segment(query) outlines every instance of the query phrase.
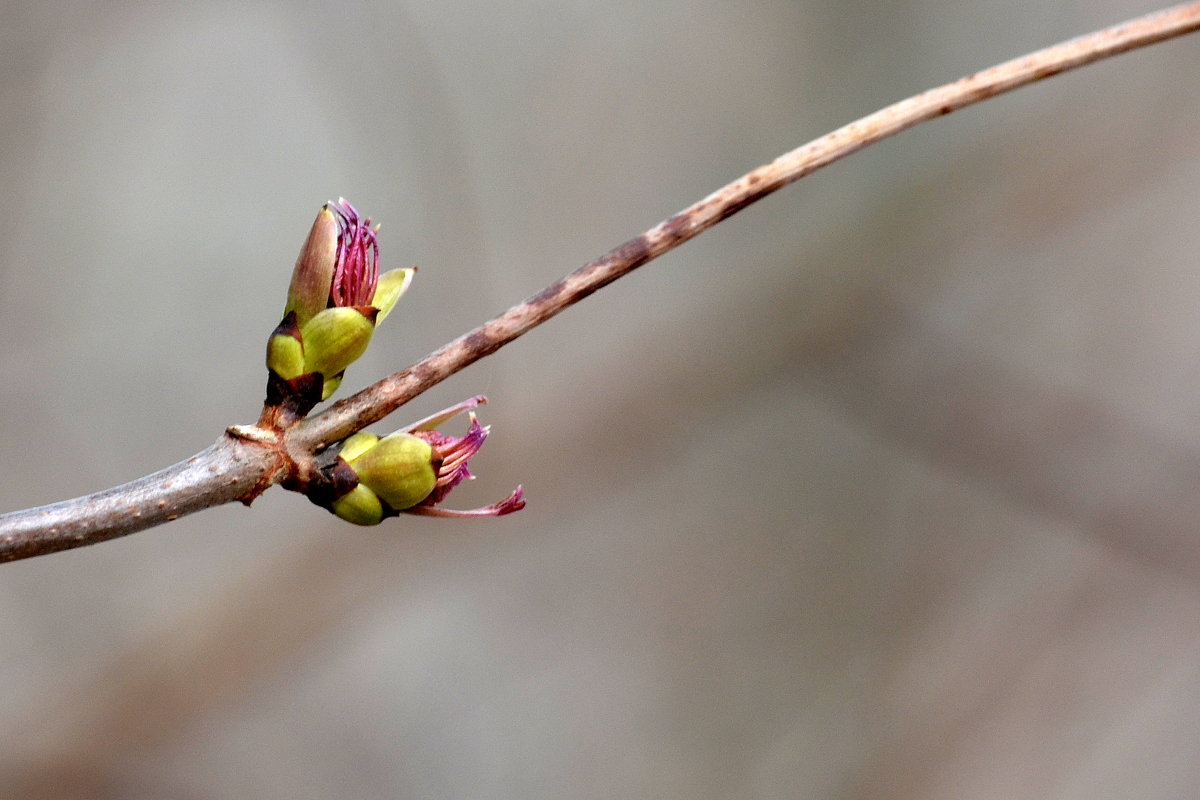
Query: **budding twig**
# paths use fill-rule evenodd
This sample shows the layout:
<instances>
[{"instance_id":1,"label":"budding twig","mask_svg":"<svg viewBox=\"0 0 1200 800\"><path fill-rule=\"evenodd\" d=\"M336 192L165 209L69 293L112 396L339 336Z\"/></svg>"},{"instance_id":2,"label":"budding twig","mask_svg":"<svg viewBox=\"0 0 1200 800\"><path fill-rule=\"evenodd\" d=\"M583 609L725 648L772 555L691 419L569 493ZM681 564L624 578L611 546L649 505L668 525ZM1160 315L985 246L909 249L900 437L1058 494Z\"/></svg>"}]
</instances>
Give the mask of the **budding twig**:
<instances>
[{"instance_id":1,"label":"budding twig","mask_svg":"<svg viewBox=\"0 0 1200 800\"><path fill-rule=\"evenodd\" d=\"M416 364L345 399L301 424L296 437L308 446L338 440L382 418L442 380L505 345L580 300L649 261L673 249L767 195L819 169L868 146L921 123L1034 82L1109 57L1200 29L1200 3L1188 3L1131 20L1122 24L1040 50L895 103L810 142L746 174L633 239L571 273L501 315L440 348Z\"/></svg>"},{"instance_id":2,"label":"budding twig","mask_svg":"<svg viewBox=\"0 0 1200 800\"><path fill-rule=\"evenodd\" d=\"M307 419L278 438L256 428L232 428L216 444L184 462L127 484L69 501L0 515L0 561L15 560L99 542L168 522L184 514L236 500L248 503L332 442L338 441L377 421L456 372L486 356L604 286L683 243L758 200L820 168L872 144L921 123L1034 82L1112 56L1200 29L1200 1L1160 11L1026 55L898 102L802 146L741 177L633 239L571 273L496 318L445 345L422 360Z\"/></svg>"}]
</instances>

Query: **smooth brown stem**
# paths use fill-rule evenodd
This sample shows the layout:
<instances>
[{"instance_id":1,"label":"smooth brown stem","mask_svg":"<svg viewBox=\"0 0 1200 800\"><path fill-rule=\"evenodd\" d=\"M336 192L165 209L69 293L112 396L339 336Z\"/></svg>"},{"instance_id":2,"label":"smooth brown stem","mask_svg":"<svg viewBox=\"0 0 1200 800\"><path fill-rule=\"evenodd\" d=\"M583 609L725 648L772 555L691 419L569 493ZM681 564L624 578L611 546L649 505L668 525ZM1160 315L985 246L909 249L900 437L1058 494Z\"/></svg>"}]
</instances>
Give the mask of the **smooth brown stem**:
<instances>
[{"instance_id":1,"label":"smooth brown stem","mask_svg":"<svg viewBox=\"0 0 1200 800\"><path fill-rule=\"evenodd\" d=\"M247 502L303 465L326 444L337 441L386 416L405 403L470 364L486 356L604 286L683 243L758 200L824 166L915 125L1034 82L1115 55L1189 33L1200 28L1200 1L1160 11L1026 55L891 105L798 148L750 172L628 242L571 273L496 318L440 348L416 364L390 376L296 425L279 442L259 438L260 428L242 429L188 460L150 476L82 498L0 515L0 561L14 560L103 541L170 521L181 515L235 500Z\"/></svg>"},{"instance_id":2,"label":"smooth brown stem","mask_svg":"<svg viewBox=\"0 0 1200 800\"><path fill-rule=\"evenodd\" d=\"M1200 3L1189 3L1154 13L1029 54L888 106L787 153L741 177L633 239L571 273L501 315L440 348L417 363L339 402L302 423L293 436L308 447L339 440L382 418L447 377L495 351L575 303L640 266L678 246L758 200L828 164L918 124L1062 72L1200 29Z\"/></svg>"}]
</instances>

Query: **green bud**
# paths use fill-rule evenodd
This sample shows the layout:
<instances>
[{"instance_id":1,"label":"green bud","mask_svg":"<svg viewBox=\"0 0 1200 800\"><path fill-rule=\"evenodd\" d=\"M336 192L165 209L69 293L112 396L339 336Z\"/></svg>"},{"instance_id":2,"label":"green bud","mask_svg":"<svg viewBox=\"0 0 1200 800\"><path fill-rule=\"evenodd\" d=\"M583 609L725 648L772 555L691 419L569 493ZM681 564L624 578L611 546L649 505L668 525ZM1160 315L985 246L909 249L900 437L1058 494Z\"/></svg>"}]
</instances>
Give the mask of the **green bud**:
<instances>
[{"instance_id":1,"label":"green bud","mask_svg":"<svg viewBox=\"0 0 1200 800\"><path fill-rule=\"evenodd\" d=\"M361 483L352 490L331 503L330 508L338 517L354 524L368 526L379 524L383 518L383 509L379 497L370 489Z\"/></svg>"},{"instance_id":2,"label":"green bud","mask_svg":"<svg viewBox=\"0 0 1200 800\"><path fill-rule=\"evenodd\" d=\"M427 441L406 432L398 432L385 437L351 458L345 459L357 474L360 484L368 487L394 510L398 511L413 507L428 497L436 489L438 476L433 448Z\"/></svg>"},{"instance_id":3,"label":"green bud","mask_svg":"<svg viewBox=\"0 0 1200 800\"><path fill-rule=\"evenodd\" d=\"M323 381L321 400L326 400L336 392L343 380L343 373Z\"/></svg>"},{"instance_id":4,"label":"green bud","mask_svg":"<svg viewBox=\"0 0 1200 800\"><path fill-rule=\"evenodd\" d=\"M372 338L375 312L373 308L340 307L325 309L317 314L301 328L305 359L304 372L316 372L331 378L339 375L365 352Z\"/></svg>"},{"instance_id":5,"label":"green bud","mask_svg":"<svg viewBox=\"0 0 1200 800\"><path fill-rule=\"evenodd\" d=\"M349 462L355 459L379 442L379 437L371 432L361 431L346 439L338 453L341 458Z\"/></svg>"},{"instance_id":6,"label":"green bud","mask_svg":"<svg viewBox=\"0 0 1200 800\"><path fill-rule=\"evenodd\" d=\"M327 204L318 213L294 267L283 319L269 339L267 350L268 381L265 424L289 427L336 391L348 366L363 355L370 342L376 325L391 312L412 281L417 268L394 270L380 276L378 226L372 227L370 218L362 217L348 201L343 199Z\"/></svg>"},{"instance_id":7,"label":"green bud","mask_svg":"<svg viewBox=\"0 0 1200 800\"><path fill-rule=\"evenodd\" d=\"M328 204L319 212L295 265L288 293L287 303L284 314L295 310L298 324L303 326L328 305L331 285L336 267L339 235L339 224Z\"/></svg>"},{"instance_id":8,"label":"green bud","mask_svg":"<svg viewBox=\"0 0 1200 800\"><path fill-rule=\"evenodd\" d=\"M417 268L390 270L380 276L371 303L379 312L375 322L376 326L384 320L410 286Z\"/></svg>"},{"instance_id":9,"label":"green bud","mask_svg":"<svg viewBox=\"0 0 1200 800\"><path fill-rule=\"evenodd\" d=\"M268 343L266 362L268 368L285 380L290 380L304 373L304 349L302 343L293 335L277 333L271 336Z\"/></svg>"}]
</instances>

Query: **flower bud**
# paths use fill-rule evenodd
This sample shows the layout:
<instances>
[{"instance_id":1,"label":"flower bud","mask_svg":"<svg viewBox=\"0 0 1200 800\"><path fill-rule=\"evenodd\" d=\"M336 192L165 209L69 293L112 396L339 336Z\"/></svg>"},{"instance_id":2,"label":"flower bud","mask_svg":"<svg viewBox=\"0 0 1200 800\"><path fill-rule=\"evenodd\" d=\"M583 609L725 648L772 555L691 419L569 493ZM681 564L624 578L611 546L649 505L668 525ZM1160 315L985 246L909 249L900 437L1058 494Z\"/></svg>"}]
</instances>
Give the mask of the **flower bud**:
<instances>
[{"instance_id":1,"label":"flower bud","mask_svg":"<svg viewBox=\"0 0 1200 800\"><path fill-rule=\"evenodd\" d=\"M469 459L477 453L488 435L488 429L480 426L471 409L487 401L481 395L438 413L407 428L382 438L367 432L360 432L346 439L337 452L336 462L325 468L323 481L308 494L318 504L327 507L340 517L356 524L371 525L400 512L451 517L499 516L524 508L523 490L519 486L509 497L493 505L466 511L447 510L440 507L441 500L461 481L472 477L468 467ZM436 431L437 426L463 412L470 412L468 431L460 438Z\"/></svg>"},{"instance_id":2,"label":"flower bud","mask_svg":"<svg viewBox=\"0 0 1200 800\"><path fill-rule=\"evenodd\" d=\"M426 499L436 489L438 476L434 460L439 460L428 442L408 432L397 432L383 438L360 454L346 460L357 475L361 486L365 485L394 510L401 511L416 505Z\"/></svg>"},{"instance_id":3,"label":"flower bud","mask_svg":"<svg viewBox=\"0 0 1200 800\"><path fill-rule=\"evenodd\" d=\"M303 371L319 373L326 377L339 375L365 352L372 338L377 310L369 307L330 308L323 310L301 327L304 358Z\"/></svg>"},{"instance_id":4,"label":"flower bud","mask_svg":"<svg viewBox=\"0 0 1200 800\"><path fill-rule=\"evenodd\" d=\"M296 324L296 314L290 311L268 340L266 361L268 368L285 381L289 381L305 373L305 359L300 330Z\"/></svg>"},{"instance_id":5,"label":"flower bud","mask_svg":"<svg viewBox=\"0 0 1200 800\"><path fill-rule=\"evenodd\" d=\"M273 414L276 421L299 419L318 402L327 398L339 387L345 369L362 355L368 347L375 327L390 313L409 286L417 269L398 269L379 275L378 225L372 229L370 218L361 218L355 208L342 198L336 203L326 203L315 220L293 269L283 321L267 343L267 366L275 376L269 380L268 405L281 403L289 408L286 414ZM302 376L314 374L319 377L304 380L305 397L288 397L288 386ZM320 395L307 391L316 380Z\"/></svg>"},{"instance_id":6,"label":"flower bud","mask_svg":"<svg viewBox=\"0 0 1200 800\"><path fill-rule=\"evenodd\" d=\"M283 315L295 310L298 325L303 325L329 305L330 288L334 278L340 235L340 224L328 204L321 209L314 223L297 259L289 287L287 304Z\"/></svg>"},{"instance_id":7,"label":"flower bud","mask_svg":"<svg viewBox=\"0 0 1200 800\"><path fill-rule=\"evenodd\" d=\"M352 460L372 447L379 441L380 437L372 433L364 431L360 431L343 441L342 445L338 453L341 458L348 461Z\"/></svg>"},{"instance_id":8,"label":"flower bud","mask_svg":"<svg viewBox=\"0 0 1200 800\"><path fill-rule=\"evenodd\" d=\"M320 400L322 401L326 400L333 395L340 386L342 382L344 372L331 378L323 380L322 390Z\"/></svg>"},{"instance_id":9,"label":"flower bud","mask_svg":"<svg viewBox=\"0 0 1200 800\"><path fill-rule=\"evenodd\" d=\"M384 517L384 510L379 498L373 491L361 483L348 493L333 501L329 509L339 517L354 524L366 526L376 525L380 523Z\"/></svg>"}]
</instances>

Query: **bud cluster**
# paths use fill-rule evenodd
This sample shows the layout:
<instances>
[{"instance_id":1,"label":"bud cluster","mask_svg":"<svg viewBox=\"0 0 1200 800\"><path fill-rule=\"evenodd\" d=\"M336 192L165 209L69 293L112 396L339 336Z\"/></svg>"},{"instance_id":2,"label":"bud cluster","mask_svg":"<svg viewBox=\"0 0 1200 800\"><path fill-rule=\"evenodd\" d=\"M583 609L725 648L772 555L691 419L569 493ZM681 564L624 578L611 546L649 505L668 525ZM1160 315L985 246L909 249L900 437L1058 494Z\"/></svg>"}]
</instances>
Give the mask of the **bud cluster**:
<instances>
[{"instance_id":1,"label":"bud cluster","mask_svg":"<svg viewBox=\"0 0 1200 800\"><path fill-rule=\"evenodd\" d=\"M410 285L416 269L398 269L379 275L378 227L371 229L369 218L361 218L355 208L344 199L326 205L318 215L295 265L283 317L268 341L266 363L270 372L267 405L285 407L292 417L302 417L319 402L329 398L337 389L348 366L364 354L377 327L387 316Z\"/></svg>"},{"instance_id":2,"label":"bud cluster","mask_svg":"<svg viewBox=\"0 0 1200 800\"><path fill-rule=\"evenodd\" d=\"M380 274L378 230L346 200L324 205L312 227L295 265L282 320L269 337L265 359L269 374L265 408L260 424L279 431L292 426L337 390L347 367L367 350L376 327L389 314L411 283L417 268L398 269ZM311 500L353 524L373 525L400 513L455 517L500 516L525 507L521 486L499 503L467 511L445 510L439 505L452 488L472 476L467 464L487 439L489 428L480 425L472 409L487 401L480 395L385 437L362 431L327 449L319 458L313 477L290 487L305 492ZM437 426L466 411L470 420L466 433L457 437L439 432Z\"/></svg>"},{"instance_id":3,"label":"bud cluster","mask_svg":"<svg viewBox=\"0 0 1200 800\"><path fill-rule=\"evenodd\" d=\"M521 486L499 503L471 510L444 509L439 505L450 491L465 479L473 478L467 462L481 449L490 429L480 425L472 409L487 400L478 396L404 429L383 437L367 432L359 432L346 439L336 452L336 459L322 467L317 484L309 494L312 499L346 521L361 525L374 525L389 517L404 513L449 517L501 516L522 509L525 504ZM438 432L437 425L465 411L469 414L469 427L464 435L457 437Z\"/></svg>"}]
</instances>

